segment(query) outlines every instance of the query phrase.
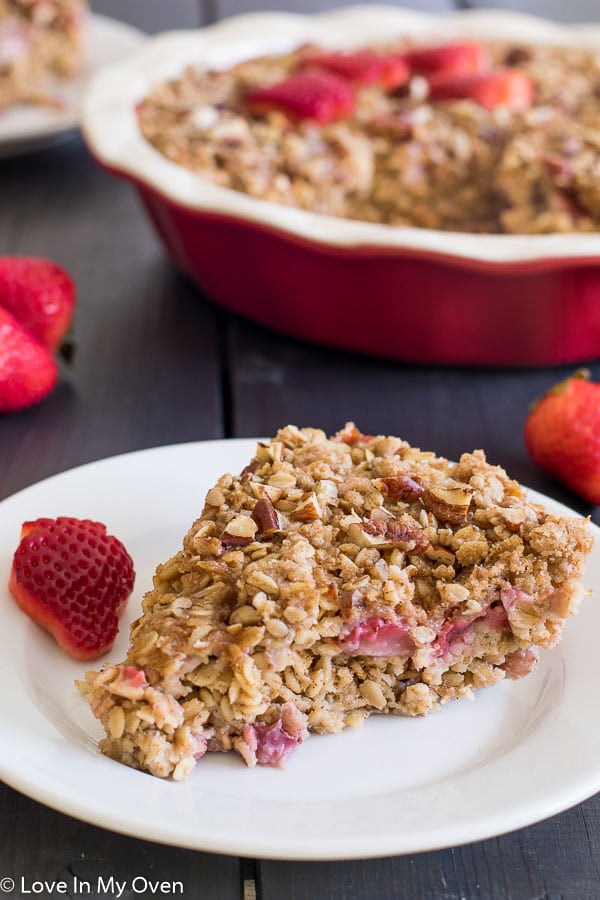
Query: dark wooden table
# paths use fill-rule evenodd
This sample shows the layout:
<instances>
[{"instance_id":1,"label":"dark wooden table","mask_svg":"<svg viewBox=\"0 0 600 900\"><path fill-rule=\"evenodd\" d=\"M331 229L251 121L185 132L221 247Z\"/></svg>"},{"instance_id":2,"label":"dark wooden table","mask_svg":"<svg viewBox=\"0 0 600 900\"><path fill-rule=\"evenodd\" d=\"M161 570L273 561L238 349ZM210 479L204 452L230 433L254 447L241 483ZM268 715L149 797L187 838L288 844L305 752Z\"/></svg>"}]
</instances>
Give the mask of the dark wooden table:
<instances>
[{"instance_id":1,"label":"dark wooden table","mask_svg":"<svg viewBox=\"0 0 600 900\"><path fill-rule=\"evenodd\" d=\"M364 431L398 433L415 444L454 458L464 449L485 447L491 460L508 468L513 476L584 512L589 511L535 468L525 453L521 428L530 401L569 370L471 370L404 365L311 346L266 331L217 309L168 263L129 187L97 169L77 137L54 150L0 163L0 254L45 255L67 266L77 280L79 296L75 328L77 352L73 367L63 369L58 389L43 404L22 413L0 417L0 499L47 476L88 461L151 446L202 439L265 434L290 421L335 430L347 419L355 419ZM370 861L319 863L253 861L165 847L122 836L75 821L0 785L0 887L2 877L72 881L72 875L95 882L98 873L130 884L135 875L184 883L185 896L202 900L332 900L544 898L551 900L597 900L600 896L600 801L597 797L553 819L503 837L456 849ZM136 897L128 887L122 897Z\"/></svg>"}]
</instances>

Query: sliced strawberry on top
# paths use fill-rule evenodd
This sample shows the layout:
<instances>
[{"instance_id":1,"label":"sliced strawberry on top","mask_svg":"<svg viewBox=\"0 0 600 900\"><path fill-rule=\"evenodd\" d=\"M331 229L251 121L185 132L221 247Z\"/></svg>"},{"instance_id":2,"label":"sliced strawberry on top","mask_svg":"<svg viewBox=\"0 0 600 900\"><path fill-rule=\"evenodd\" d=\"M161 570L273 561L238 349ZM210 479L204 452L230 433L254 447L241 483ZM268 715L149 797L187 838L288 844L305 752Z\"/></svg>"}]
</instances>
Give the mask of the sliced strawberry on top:
<instances>
[{"instance_id":1,"label":"sliced strawberry on top","mask_svg":"<svg viewBox=\"0 0 600 900\"><path fill-rule=\"evenodd\" d=\"M448 75L433 75L428 80L430 97L435 100L446 100L465 99L472 100L488 110L503 107L515 113L524 112L532 106L535 96L535 88L530 78L522 72L515 69L505 68L483 73Z\"/></svg>"},{"instance_id":2,"label":"sliced strawberry on top","mask_svg":"<svg viewBox=\"0 0 600 900\"><path fill-rule=\"evenodd\" d=\"M350 116L354 106L354 94L347 81L332 73L324 71L306 71L291 76L283 81L266 88L251 90L246 96L246 102L251 112L260 115L273 110L278 110L297 120L311 119L323 124Z\"/></svg>"},{"instance_id":3,"label":"sliced strawberry on top","mask_svg":"<svg viewBox=\"0 0 600 900\"><path fill-rule=\"evenodd\" d=\"M131 558L122 543L115 537L107 534L105 526L100 523L68 517L44 518L24 523L23 534L14 556L9 583L9 587L19 607L35 622L48 630L66 653L78 660L92 660L106 653L114 642L118 628L118 619L133 588L135 575Z\"/></svg>"},{"instance_id":4,"label":"sliced strawberry on top","mask_svg":"<svg viewBox=\"0 0 600 900\"><path fill-rule=\"evenodd\" d=\"M70 275L61 267L48 259L28 257L0 257L0 305L11 312L20 321L49 349L53 350L57 349L71 322L75 301L75 287Z\"/></svg>"},{"instance_id":5,"label":"sliced strawberry on top","mask_svg":"<svg viewBox=\"0 0 600 900\"><path fill-rule=\"evenodd\" d=\"M380 84L388 88L398 87L406 83L410 74L408 65L402 55L395 53L380 53L370 50L363 50L354 52L342 52L320 53L307 55L301 63L305 66L316 67L330 71L358 85Z\"/></svg>"},{"instance_id":6,"label":"sliced strawberry on top","mask_svg":"<svg viewBox=\"0 0 600 900\"><path fill-rule=\"evenodd\" d=\"M418 47L407 51L402 54L404 59L412 72L425 75L436 73L454 74L480 72L487 70L491 67L491 60L488 50L478 42L463 42L424 47Z\"/></svg>"},{"instance_id":7,"label":"sliced strawberry on top","mask_svg":"<svg viewBox=\"0 0 600 900\"><path fill-rule=\"evenodd\" d=\"M49 350L20 323L11 313L0 306L0 413L17 411L36 404L46 397L56 386L58 375L57 365Z\"/></svg>"}]
</instances>

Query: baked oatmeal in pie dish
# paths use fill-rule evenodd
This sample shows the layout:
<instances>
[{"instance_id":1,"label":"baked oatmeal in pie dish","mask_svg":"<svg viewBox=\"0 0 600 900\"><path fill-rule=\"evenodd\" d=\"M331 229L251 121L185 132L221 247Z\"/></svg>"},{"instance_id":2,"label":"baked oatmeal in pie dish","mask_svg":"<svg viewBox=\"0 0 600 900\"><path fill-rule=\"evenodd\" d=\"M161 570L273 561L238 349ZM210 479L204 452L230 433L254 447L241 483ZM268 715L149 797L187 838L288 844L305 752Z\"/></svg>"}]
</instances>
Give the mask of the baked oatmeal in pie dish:
<instances>
[{"instance_id":1,"label":"baked oatmeal in pie dish","mask_svg":"<svg viewBox=\"0 0 600 900\"><path fill-rule=\"evenodd\" d=\"M57 103L54 91L57 84L78 74L83 57L87 8L86 0L0 0L0 110L18 104L27 103L53 106Z\"/></svg>"},{"instance_id":2,"label":"baked oatmeal in pie dish","mask_svg":"<svg viewBox=\"0 0 600 900\"><path fill-rule=\"evenodd\" d=\"M324 214L388 225L480 233L543 234L600 230L600 50L521 43L516 32L514 41L455 40L444 43L398 39L392 43L334 51L309 43L290 52L247 59L225 69L188 66L178 77L157 83L136 108L143 136L166 158L218 184L262 199Z\"/></svg>"},{"instance_id":3,"label":"baked oatmeal in pie dish","mask_svg":"<svg viewBox=\"0 0 600 900\"><path fill-rule=\"evenodd\" d=\"M255 455L239 475L224 474L207 494L203 512L184 537L182 550L156 570L153 589L144 596L142 614L132 625L127 659L88 673L81 687L106 734L99 747L111 758L163 778L184 779L208 751L236 751L247 765L279 766L311 733L330 734L361 725L371 713L423 717L451 700L472 699L476 689L525 676L535 668L540 653L555 646L584 593L580 580L593 539L585 519L548 513L498 466L490 465L481 450L464 454L456 464L413 447L398 437L364 435L351 422L331 438L319 429L286 426L269 442L258 442Z\"/></svg>"},{"instance_id":4,"label":"baked oatmeal in pie dish","mask_svg":"<svg viewBox=\"0 0 600 900\"><path fill-rule=\"evenodd\" d=\"M214 302L270 328L303 340L399 360L446 364L535 366L598 359L600 331L596 309L600 291L600 221L597 202L598 68L600 25L569 26L510 11L471 10L439 15L371 3L316 15L260 13L234 17L195 31L166 33L150 39L124 62L104 69L88 82L80 109L82 133L93 157L110 173L131 183L171 260ZM365 296L375 301L365 316Z\"/></svg>"}]
</instances>

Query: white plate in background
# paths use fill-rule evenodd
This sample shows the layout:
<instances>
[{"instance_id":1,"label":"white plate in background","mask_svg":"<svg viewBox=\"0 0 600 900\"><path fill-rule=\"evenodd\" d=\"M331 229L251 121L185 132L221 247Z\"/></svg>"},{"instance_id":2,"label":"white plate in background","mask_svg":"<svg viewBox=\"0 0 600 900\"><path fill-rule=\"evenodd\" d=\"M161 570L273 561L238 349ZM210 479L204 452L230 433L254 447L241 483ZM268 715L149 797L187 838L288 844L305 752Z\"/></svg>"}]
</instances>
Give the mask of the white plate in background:
<instances>
[{"instance_id":1,"label":"white plate in background","mask_svg":"<svg viewBox=\"0 0 600 900\"><path fill-rule=\"evenodd\" d=\"M84 56L82 69L75 78L58 84L51 92L64 104L58 109L43 106L23 104L0 111L0 157L5 158L45 148L62 141L69 137L78 124L78 111L81 95L88 78L106 64L116 62L142 43L146 36L142 31L127 24L105 16L93 14L87 20L87 45Z\"/></svg>"}]
</instances>

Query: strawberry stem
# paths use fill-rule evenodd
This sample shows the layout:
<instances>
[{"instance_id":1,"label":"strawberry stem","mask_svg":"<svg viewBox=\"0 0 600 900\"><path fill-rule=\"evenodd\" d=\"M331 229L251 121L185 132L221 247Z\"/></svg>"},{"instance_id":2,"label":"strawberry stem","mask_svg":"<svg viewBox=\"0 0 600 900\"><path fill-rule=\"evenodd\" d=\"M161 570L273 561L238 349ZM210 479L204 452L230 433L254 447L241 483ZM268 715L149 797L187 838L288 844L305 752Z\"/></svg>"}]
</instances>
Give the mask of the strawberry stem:
<instances>
[{"instance_id":1,"label":"strawberry stem","mask_svg":"<svg viewBox=\"0 0 600 900\"><path fill-rule=\"evenodd\" d=\"M558 394L563 392L568 388L571 381L575 379L580 380L590 380L591 375L589 369L581 368L574 373L552 387L546 394Z\"/></svg>"},{"instance_id":2,"label":"strawberry stem","mask_svg":"<svg viewBox=\"0 0 600 900\"><path fill-rule=\"evenodd\" d=\"M571 375L557 383L546 391L546 393L541 397L534 400L530 405L530 409L531 411L535 410L542 400L549 396L560 394L567 390L570 384L574 380L590 380L591 374L589 370L585 368L580 368Z\"/></svg>"},{"instance_id":3,"label":"strawberry stem","mask_svg":"<svg viewBox=\"0 0 600 900\"><path fill-rule=\"evenodd\" d=\"M58 350L58 355L65 363L69 368L73 365L76 353L76 344L72 330L70 328L63 338L60 346Z\"/></svg>"}]
</instances>

